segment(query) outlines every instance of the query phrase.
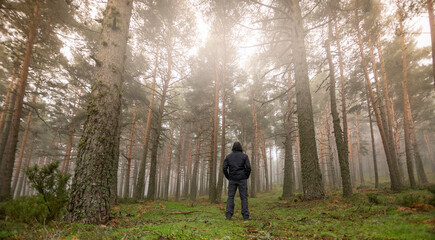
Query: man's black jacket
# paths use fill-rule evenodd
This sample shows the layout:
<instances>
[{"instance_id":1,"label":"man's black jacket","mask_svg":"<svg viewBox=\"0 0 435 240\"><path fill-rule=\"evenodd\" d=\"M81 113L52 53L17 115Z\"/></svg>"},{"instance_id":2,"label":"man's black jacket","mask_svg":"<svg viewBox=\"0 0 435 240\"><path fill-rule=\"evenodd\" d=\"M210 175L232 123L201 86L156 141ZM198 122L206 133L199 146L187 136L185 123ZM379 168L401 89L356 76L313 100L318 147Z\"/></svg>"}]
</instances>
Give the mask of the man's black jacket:
<instances>
[{"instance_id":1,"label":"man's black jacket","mask_svg":"<svg viewBox=\"0 0 435 240\"><path fill-rule=\"evenodd\" d=\"M236 141L233 145L232 149L232 153L226 156L226 157L223 164L223 171L226 178L230 180L235 180L235 181L247 179L249 178L251 171L251 167L249 159L247 155L242 152L242 147L240 143Z\"/></svg>"}]
</instances>

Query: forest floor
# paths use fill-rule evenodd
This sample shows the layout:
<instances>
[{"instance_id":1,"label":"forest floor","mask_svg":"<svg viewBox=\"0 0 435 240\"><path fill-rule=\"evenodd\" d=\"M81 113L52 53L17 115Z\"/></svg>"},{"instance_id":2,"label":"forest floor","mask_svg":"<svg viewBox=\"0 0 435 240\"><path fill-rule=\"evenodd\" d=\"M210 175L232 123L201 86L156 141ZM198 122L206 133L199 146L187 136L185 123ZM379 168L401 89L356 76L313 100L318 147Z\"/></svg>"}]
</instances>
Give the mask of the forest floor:
<instances>
[{"instance_id":1,"label":"forest floor","mask_svg":"<svg viewBox=\"0 0 435 240\"><path fill-rule=\"evenodd\" d=\"M430 201L432 194L426 190L410 190L397 193L386 190L365 189L356 191L354 197L346 199L342 199L339 192L330 192L325 199L303 202L296 197L290 200L279 200L280 193L277 189L269 193L259 193L256 198L249 198L249 204L252 220L244 221L240 213L240 200L237 198L235 213L232 220L225 220L225 201L220 204L211 204L205 198L195 203L187 201L176 202L166 201L141 202L137 203L124 203L112 208L113 219L104 225L69 223L61 221L53 221L44 225L39 224L31 225L0 220L0 238L13 239L165 239L435 239L435 210L429 209L431 205L417 204Z\"/></svg>"}]
</instances>

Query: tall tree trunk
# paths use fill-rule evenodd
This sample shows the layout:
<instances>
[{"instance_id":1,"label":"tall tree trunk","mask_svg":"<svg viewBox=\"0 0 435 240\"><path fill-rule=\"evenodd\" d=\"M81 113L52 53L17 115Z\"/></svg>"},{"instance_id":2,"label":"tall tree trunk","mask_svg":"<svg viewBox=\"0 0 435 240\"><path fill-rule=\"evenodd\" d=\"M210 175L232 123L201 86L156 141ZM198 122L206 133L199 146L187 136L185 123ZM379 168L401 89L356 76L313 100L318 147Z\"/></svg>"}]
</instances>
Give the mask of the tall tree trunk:
<instances>
[{"instance_id":1,"label":"tall tree trunk","mask_svg":"<svg viewBox=\"0 0 435 240\"><path fill-rule=\"evenodd\" d=\"M136 120L136 116L137 108L135 104L134 106L134 110L132 120L132 124L130 137L130 141L127 158L127 166L124 187L124 198L129 198L130 196L130 181L131 163L132 153L134 142L134 136Z\"/></svg>"},{"instance_id":2,"label":"tall tree trunk","mask_svg":"<svg viewBox=\"0 0 435 240\"><path fill-rule=\"evenodd\" d=\"M145 180L146 162L148 150L148 146L150 135L152 116L156 84L156 76L158 63L159 53L159 46L157 48L153 73L153 84L152 82L150 101L148 111L145 132L144 136L143 153L142 158L140 164L138 176L137 184L134 190L134 197L138 199L142 199L144 195L145 189Z\"/></svg>"},{"instance_id":3,"label":"tall tree trunk","mask_svg":"<svg viewBox=\"0 0 435 240\"><path fill-rule=\"evenodd\" d=\"M415 128L412 116L411 115L411 110L407 113L409 114L410 126L411 141L412 143L414 156L416 167L418 179L420 184L428 184L428 180L426 175L425 172L422 159L420 153L417 141L415 132Z\"/></svg>"},{"instance_id":4,"label":"tall tree trunk","mask_svg":"<svg viewBox=\"0 0 435 240\"><path fill-rule=\"evenodd\" d=\"M435 21L434 17L433 0L427 0L427 6L429 17L429 22L431 34L432 60L433 64L432 65L433 69L434 85L434 90L435 88Z\"/></svg>"},{"instance_id":5,"label":"tall tree trunk","mask_svg":"<svg viewBox=\"0 0 435 240\"><path fill-rule=\"evenodd\" d=\"M405 144L406 160L408 172L409 179L411 188L416 188L416 185L414 176L412 150L412 145L410 127L410 121L411 111L408 93L407 86L407 59L404 33L403 22L402 9L399 3L397 3L398 11L397 13L399 22L400 32L401 45L402 55L402 63L403 67L402 71L403 77L402 81L403 95L403 120Z\"/></svg>"},{"instance_id":6,"label":"tall tree trunk","mask_svg":"<svg viewBox=\"0 0 435 240\"><path fill-rule=\"evenodd\" d=\"M359 172L360 182L361 186L365 186L365 181L364 176L362 159L361 152L360 139L359 124L357 112L355 112L356 133L357 135L357 148L358 156L359 168Z\"/></svg>"},{"instance_id":7,"label":"tall tree trunk","mask_svg":"<svg viewBox=\"0 0 435 240\"><path fill-rule=\"evenodd\" d=\"M261 145L262 157L264 162L265 180L266 188L266 192L269 192L270 190L270 184L268 172L268 167L267 158L265 142L264 130L262 130L260 135L261 137L262 147ZM293 166L293 161L292 164Z\"/></svg>"},{"instance_id":8,"label":"tall tree trunk","mask_svg":"<svg viewBox=\"0 0 435 240\"><path fill-rule=\"evenodd\" d=\"M15 189L15 193L14 197L15 199L19 197L20 196L24 195L25 183L26 185L27 177L25 171L21 171L19 182L17 188ZM25 169L29 168L31 164L32 155L33 151L33 147L35 142L35 139L33 138L30 144L30 147L29 147L27 159L25 165Z\"/></svg>"},{"instance_id":9,"label":"tall tree trunk","mask_svg":"<svg viewBox=\"0 0 435 240\"><path fill-rule=\"evenodd\" d=\"M303 187L304 199L310 200L308 199L323 198L324 196L324 191L322 181L322 175L320 169L316 145L314 125L311 95L308 74L308 67L304 40L305 38L305 34L299 1L295 0L290 0L289 5L290 8L292 36L291 46L293 54L293 60L295 72L295 84L299 133L301 153L302 181Z\"/></svg>"},{"instance_id":10,"label":"tall tree trunk","mask_svg":"<svg viewBox=\"0 0 435 240\"><path fill-rule=\"evenodd\" d=\"M360 28L359 27L358 8L355 8L355 14L357 21L357 27L356 25L359 46L361 59L363 67L364 72L364 76L367 87L369 91L370 98L375 114L377 123L383 144L388 166L391 183L391 190L401 190L402 184L400 180L400 176L396 159L395 155L391 153L386 133L381 118L378 106L376 101L374 95L371 83L369 77L363 46Z\"/></svg>"},{"instance_id":11,"label":"tall tree trunk","mask_svg":"<svg viewBox=\"0 0 435 240\"><path fill-rule=\"evenodd\" d=\"M0 200L4 198L7 199L12 197L11 188L11 183L16 150L18 140L18 136L23 106L23 102L26 88L30 64L32 57L35 37L40 15L40 6L41 2L38 0L31 1L32 6L32 10L29 17L30 21L28 27L28 33L23 61L21 67L20 78L17 84L16 100L15 101L13 110L9 135L7 139L7 144L5 141L6 146L3 154L0 154L0 161L1 165L0 170Z\"/></svg>"},{"instance_id":12,"label":"tall tree trunk","mask_svg":"<svg viewBox=\"0 0 435 240\"><path fill-rule=\"evenodd\" d=\"M26 144L30 127L31 120L33 111L33 108L30 108L29 111L27 118L25 129L22 140L19 154L18 161L15 171L12 188L12 194L15 193L16 188L18 181L19 176L21 171L22 171L21 167L25 149ZM35 94L32 99L32 103L35 104L36 100L36 94ZM37 88L35 92L39 91L38 90Z\"/></svg>"},{"instance_id":13,"label":"tall tree trunk","mask_svg":"<svg viewBox=\"0 0 435 240\"><path fill-rule=\"evenodd\" d=\"M220 203L221 201L222 192L223 184L223 173L222 168L224 160L226 156L226 93L225 82L226 72L225 74L226 68L226 53L225 36L224 38L223 54L222 73L221 85L222 93L222 125L221 146L221 151L220 164L218 170L218 176L217 193L216 202Z\"/></svg>"},{"instance_id":14,"label":"tall tree trunk","mask_svg":"<svg viewBox=\"0 0 435 240\"><path fill-rule=\"evenodd\" d=\"M298 190L301 192L303 192L302 177L301 162L300 145L299 136L300 135L296 134L296 144L297 162L297 170L294 172L296 172L295 176L296 174L298 181ZM297 129L297 124L296 122L294 123L295 129Z\"/></svg>"},{"instance_id":15,"label":"tall tree trunk","mask_svg":"<svg viewBox=\"0 0 435 240\"><path fill-rule=\"evenodd\" d=\"M250 189L251 189L250 193L250 197L256 197L256 190L257 192L256 185L257 172L256 169L256 162L258 161L257 156L257 141L258 143L257 136L257 122L256 118L257 118L255 102L254 101L254 96L253 95L252 100L252 130L253 134L252 145L252 151L251 164L253 168L251 172L250 179L251 177L251 184Z\"/></svg>"},{"instance_id":16,"label":"tall tree trunk","mask_svg":"<svg viewBox=\"0 0 435 240\"><path fill-rule=\"evenodd\" d=\"M296 181L293 153L293 133L294 129L293 116L294 109L293 108L293 95L291 90L292 86L291 72L288 72L287 86L289 90L287 94L287 108L284 121L285 136L284 147L284 168L283 187L283 191L282 198L289 198L294 194L295 190L295 179Z\"/></svg>"},{"instance_id":17,"label":"tall tree trunk","mask_svg":"<svg viewBox=\"0 0 435 240\"><path fill-rule=\"evenodd\" d=\"M375 188L379 188L379 179L377 163L376 147L375 142L374 134L373 129L372 116L370 99L367 87L366 88L367 107L368 109L367 110L369 118L369 122L371 138L372 151L373 163L374 167L375 183Z\"/></svg>"},{"instance_id":18,"label":"tall tree trunk","mask_svg":"<svg viewBox=\"0 0 435 240\"><path fill-rule=\"evenodd\" d=\"M172 71L172 66L173 62L172 60L173 42L171 34L168 41L167 52L168 59L167 61L168 67L167 72L167 76L164 83L163 90L159 107L159 111L157 114L157 119L156 124L154 129L153 127L153 140L151 146L151 162L149 178L149 183L147 197L148 200L155 200L156 185L157 155L159 145L162 126L163 115L169 83L171 79Z\"/></svg>"},{"instance_id":19,"label":"tall tree trunk","mask_svg":"<svg viewBox=\"0 0 435 240\"><path fill-rule=\"evenodd\" d=\"M342 109L344 134L340 125L340 121L337 109L335 88L336 84L334 66L331 51L331 41L333 37L332 28L332 22L328 22L328 39L326 45L326 49L328 61L330 72L329 76L330 80L330 95L331 113L336 145L337 150L340 169L342 186L343 190L343 197L348 197L352 196L352 187L350 179L349 158L347 143L348 143L347 132L347 115L346 110L344 80L342 60L340 46L340 40L339 42L337 27L336 28L337 47L339 52L339 60L342 97ZM328 7L330 21L332 17L332 13L330 8Z\"/></svg>"},{"instance_id":20,"label":"tall tree trunk","mask_svg":"<svg viewBox=\"0 0 435 240\"><path fill-rule=\"evenodd\" d=\"M349 165L349 161L348 138L347 114L346 103L346 98L345 81L343 63L342 51L341 50L340 33L337 26L337 21L334 21L335 38L336 40L339 63L340 80L341 100L342 104L341 108L343 124L342 136L343 140L343 144L340 145L336 143L337 151L340 159L340 155L339 150L342 151L342 155L343 159L347 159L347 165ZM345 187L352 189L350 181L349 179L349 185ZM334 128L334 134L337 139L335 127ZM341 177L344 178L343 173L341 173ZM333 127L334 125L334 115L333 117ZM331 114L333 114L332 109L331 105ZM347 167L348 171L349 173L349 167ZM343 190L345 185L343 183ZM340 164L340 170L342 168ZM340 150L338 148L343 148ZM352 193L351 191L349 197Z\"/></svg>"},{"instance_id":21,"label":"tall tree trunk","mask_svg":"<svg viewBox=\"0 0 435 240\"><path fill-rule=\"evenodd\" d=\"M169 197L169 196L170 176L172 164L172 152L173 142L174 124L174 120L172 120L170 134L169 145L167 157L167 174L165 184L166 184L165 186L164 199L167 201Z\"/></svg>"},{"instance_id":22,"label":"tall tree trunk","mask_svg":"<svg viewBox=\"0 0 435 240\"><path fill-rule=\"evenodd\" d=\"M130 19L132 11L133 2L129 0L123 0L117 1L109 0L104 11L103 25L97 54L95 58L96 64L94 71L94 80L88 101L87 112L87 118L84 124L84 130L78 148L77 164L71 188L71 195L68 205L68 220L76 222L101 224L107 222L110 217L110 210L113 199L116 195L116 173L118 165L119 151L119 138L122 88L123 82L124 62L127 45Z\"/></svg>"},{"instance_id":23,"label":"tall tree trunk","mask_svg":"<svg viewBox=\"0 0 435 240\"><path fill-rule=\"evenodd\" d=\"M185 134L183 133L183 129L181 129L180 132L180 136L179 138L180 140L178 144L178 155L177 170L176 189L175 197L175 201L179 201L180 194L181 180L181 163L183 162L184 154L184 148Z\"/></svg>"},{"instance_id":24,"label":"tall tree trunk","mask_svg":"<svg viewBox=\"0 0 435 240\"><path fill-rule=\"evenodd\" d=\"M191 171L192 159L192 144L193 138L192 140L193 128L193 123L190 123L188 139L188 159L186 168L187 168L184 175L184 179L183 196L185 198L187 198L189 193Z\"/></svg>"},{"instance_id":25,"label":"tall tree trunk","mask_svg":"<svg viewBox=\"0 0 435 240\"><path fill-rule=\"evenodd\" d=\"M202 133L201 126L201 121L198 125L198 133L196 138L195 157L193 170L192 177L190 184L190 200L192 201L196 201L196 199L198 191L198 182L197 177L198 179L199 165L200 157L201 137Z\"/></svg>"},{"instance_id":26,"label":"tall tree trunk","mask_svg":"<svg viewBox=\"0 0 435 240\"><path fill-rule=\"evenodd\" d=\"M72 122L69 123L68 132L68 137L67 142L64 159L62 164L61 171L63 173L68 173L69 171L71 156L72 148L74 139L75 129L75 124ZM79 103L80 101L78 100L75 104L72 116L75 116L77 112Z\"/></svg>"},{"instance_id":27,"label":"tall tree trunk","mask_svg":"<svg viewBox=\"0 0 435 240\"><path fill-rule=\"evenodd\" d=\"M9 103L12 97L12 95L15 95L14 91L16 83L15 85L15 81L16 82L18 78L15 77L16 73L16 69L14 66L12 77L10 83L8 87L8 91L7 91L3 105L2 110L0 117L0 133L3 129L5 118L6 114L7 115Z\"/></svg>"},{"instance_id":28,"label":"tall tree trunk","mask_svg":"<svg viewBox=\"0 0 435 240\"><path fill-rule=\"evenodd\" d=\"M326 118L325 116L326 121L325 121L327 140L327 153L328 151L327 159L328 173L328 177L330 189L335 189L337 186L336 173L334 161L333 143L330 126L329 109L327 105L326 107Z\"/></svg>"},{"instance_id":29,"label":"tall tree trunk","mask_svg":"<svg viewBox=\"0 0 435 240\"><path fill-rule=\"evenodd\" d=\"M210 162L210 169L209 192L209 200L212 202L216 202L217 190L216 185L217 155L218 135L219 115L218 117L219 111L219 86L220 82L219 77L219 61L220 55L219 48L217 48L216 62L215 71L215 90L214 101L213 116L213 120L212 145L212 152Z\"/></svg>"}]
</instances>

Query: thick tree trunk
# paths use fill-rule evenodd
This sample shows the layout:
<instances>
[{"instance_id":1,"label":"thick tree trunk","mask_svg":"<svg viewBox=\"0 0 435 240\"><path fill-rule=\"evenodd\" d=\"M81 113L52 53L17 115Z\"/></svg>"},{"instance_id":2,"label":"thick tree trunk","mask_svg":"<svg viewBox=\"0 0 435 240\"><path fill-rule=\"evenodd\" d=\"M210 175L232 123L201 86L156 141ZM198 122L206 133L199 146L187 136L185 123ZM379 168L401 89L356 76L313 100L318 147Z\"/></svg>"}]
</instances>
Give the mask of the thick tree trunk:
<instances>
[{"instance_id":1,"label":"thick tree trunk","mask_svg":"<svg viewBox=\"0 0 435 240\"><path fill-rule=\"evenodd\" d=\"M130 137L130 141L127 158L127 164L125 180L124 184L124 198L129 198L130 196L130 181L131 163L132 153L134 142L134 137L136 120L136 116L137 108L135 104L134 106L134 110L132 120L132 124Z\"/></svg>"},{"instance_id":2,"label":"thick tree trunk","mask_svg":"<svg viewBox=\"0 0 435 240\"><path fill-rule=\"evenodd\" d=\"M350 179L349 161L349 157L347 144L348 140L347 135L347 116L345 102L345 98L344 79L342 61L341 53L340 48L340 42L337 35L337 46L339 53L340 75L341 82L342 100L343 128L346 129L343 134L343 132L340 125L340 121L337 109L335 88L336 84L334 66L331 51L331 41L333 37L332 28L332 22L329 22L328 27L328 39L326 45L326 49L328 61L330 72L330 95L331 113L333 126L338 157L340 169L342 186L343 188L343 197L348 197L352 196L352 187ZM328 8L329 13L331 19L332 17L331 9ZM336 34L338 35L337 27L336 29Z\"/></svg>"},{"instance_id":3,"label":"thick tree trunk","mask_svg":"<svg viewBox=\"0 0 435 240\"><path fill-rule=\"evenodd\" d=\"M94 80L88 101L87 112L87 118L84 124L84 130L78 148L77 164L71 188L71 196L67 207L68 211L67 220L75 222L102 224L110 219L110 210L113 199L116 195L116 173L118 165L119 151L119 137L122 87L123 83L124 62L127 45L130 19L132 11L133 2L129 0L123 0L117 1L109 0L104 11L103 26L97 54L95 59Z\"/></svg>"},{"instance_id":4,"label":"thick tree trunk","mask_svg":"<svg viewBox=\"0 0 435 240\"><path fill-rule=\"evenodd\" d=\"M300 143L301 162L302 172L302 179L304 199L308 200L324 197L324 191L322 181L322 175L320 169L316 145L311 95L308 74L308 67L304 40L305 38L305 34L299 1L295 0L290 0L290 13L292 17L291 27L292 31L292 37L291 46L293 54L293 60L295 72L295 85L297 108L298 124Z\"/></svg>"},{"instance_id":5,"label":"thick tree trunk","mask_svg":"<svg viewBox=\"0 0 435 240\"><path fill-rule=\"evenodd\" d=\"M402 186L400 179L399 180L400 176L396 159L395 155L391 153L386 133L381 118L378 106L376 101L374 95L368 72L367 65L363 48L361 33L359 26L358 14L358 10L359 9L355 8L355 14L357 21L357 27L356 25L359 46L362 64L363 66L365 82L369 91L370 98L375 114L377 123L383 144L388 166L391 183L391 190L400 190Z\"/></svg>"},{"instance_id":6,"label":"thick tree trunk","mask_svg":"<svg viewBox=\"0 0 435 240\"><path fill-rule=\"evenodd\" d=\"M137 180L137 184L134 190L134 197L141 200L144 196L145 188L145 182L146 162L148 150L148 144L149 142L151 125L154 101L155 92L156 84L156 76L158 64L159 52L159 47L157 47L157 52L156 52L154 68L153 73L153 81L151 89L150 103L149 104L146 125L144 137L143 153L139 168L138 178Z\"/></svg>"},{"instance_id":7,"label":"thick tree trunk","mask_svg":"<svg viewBox=\"0 0 435 240\"><path fill-rule=\"evenodd\" d=\"M0 154L0 164L1 162L0 171L0 200L4 198L8 199L8 198L12 197L11 188L11 183L16 150L18 140L18 136L23 106L23 102L26 88L30 64L33 53L33 47L40 15L40 0L31 0L32 10L29 17L30 20L28 28L28 33L23 61L21 67L20 78L17 84L17 88L16 97L13 110L9 135L7 139L7 144L5 141L6 146L3 154Z\"/></svg>"}]
</instances>

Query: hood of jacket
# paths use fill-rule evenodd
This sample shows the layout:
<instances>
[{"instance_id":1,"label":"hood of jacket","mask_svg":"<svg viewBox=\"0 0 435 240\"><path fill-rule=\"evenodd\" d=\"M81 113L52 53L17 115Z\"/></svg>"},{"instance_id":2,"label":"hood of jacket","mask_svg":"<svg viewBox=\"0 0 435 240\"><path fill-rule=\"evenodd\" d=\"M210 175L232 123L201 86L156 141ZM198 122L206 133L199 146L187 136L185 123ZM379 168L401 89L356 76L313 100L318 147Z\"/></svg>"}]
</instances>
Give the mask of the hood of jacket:
<instances>
[{"instance_id":1,"label":"hood of jacket","mask_svg":"<svg viewBox=\"0 0 435 240\"><path fill-rule=\"evenodd\" d=\"M234 142L232 149L233 152L243 152L242 146L240 142Z\"/></svg>"}]
</instances>

